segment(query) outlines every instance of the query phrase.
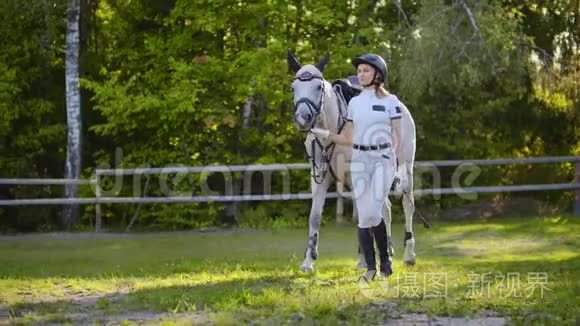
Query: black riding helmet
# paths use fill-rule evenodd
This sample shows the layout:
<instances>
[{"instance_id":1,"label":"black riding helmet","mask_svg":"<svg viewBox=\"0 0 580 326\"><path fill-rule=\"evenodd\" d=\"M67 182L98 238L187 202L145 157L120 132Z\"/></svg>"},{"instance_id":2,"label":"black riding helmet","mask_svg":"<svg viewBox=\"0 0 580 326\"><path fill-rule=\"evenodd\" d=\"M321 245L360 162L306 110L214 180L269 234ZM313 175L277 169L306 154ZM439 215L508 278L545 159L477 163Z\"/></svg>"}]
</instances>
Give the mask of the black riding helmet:
<instances>
[{"instance_id":1,"label":"black riding helmet","mask_svg":"<svg viewBox=\"0 0 580 326\"><path fill-rule=\"evenodd\" d=\"M358 68L358 65L363 64L368 64L375 68L376 72L378 73L381 80L383 83L386 79L387 73L387 66L385 60L380 56L376 54L369 53L362 56L356 58L352 60L352 63L355 68Z\"/></svg>"}]
</instances>

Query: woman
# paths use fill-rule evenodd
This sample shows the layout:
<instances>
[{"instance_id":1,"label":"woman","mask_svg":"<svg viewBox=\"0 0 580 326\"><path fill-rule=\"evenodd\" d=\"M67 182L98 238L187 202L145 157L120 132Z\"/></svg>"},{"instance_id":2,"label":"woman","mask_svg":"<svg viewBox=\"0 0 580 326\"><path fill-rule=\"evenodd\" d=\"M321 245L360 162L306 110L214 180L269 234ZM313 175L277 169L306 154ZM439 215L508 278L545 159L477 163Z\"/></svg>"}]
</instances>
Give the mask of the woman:
<instances>
[{"instance_id":1,"label":"woman","mask_svg":"<svg viewBox=\"0 0 580 326\"><path fill-rule=\"evenodd\" d=\"M396 159L394 155L399 144L400 134L401 104L396 96L389 94L383 86L387 75L387 67L383 58L375 54L367 54L353 60L353 64L357 70L357 75L361 84L364 88L361 94L351 100L348 107L348 121L342 133L335 134L323 129L313 128L312 132L321 137L342 145L353 146L351 169L352 189L356 203L358 215L358 238L367 266L367 271L362 277L367 281L373 280L377 273L373 237L379 251L380 265L380 274L385 277L392 274L391 262L389 257L387 232L382 211L394 178L396 167Z\"/></svg>"}]
</instances>

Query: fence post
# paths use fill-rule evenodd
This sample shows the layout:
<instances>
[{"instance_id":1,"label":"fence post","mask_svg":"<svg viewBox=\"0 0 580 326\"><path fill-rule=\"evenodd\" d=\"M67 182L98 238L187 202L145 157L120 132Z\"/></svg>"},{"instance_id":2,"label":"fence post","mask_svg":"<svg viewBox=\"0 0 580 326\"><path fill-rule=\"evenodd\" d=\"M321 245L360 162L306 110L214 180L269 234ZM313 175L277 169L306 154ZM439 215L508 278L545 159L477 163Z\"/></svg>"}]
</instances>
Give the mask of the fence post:
<instances>
[{"instance_id":1,"label":"fence post","mask_svg":"<svg viewBox=\"0 0 580 326\"><path fill-rule=\"evenodd\" d=\"M95 232L100 232L101 230L101 205L98 201L95 205ZM100 199L101 195L101 177L98 170L96 172L96 184L95 193L97 200Z\"/></svg>"},{"instance_id":2,"label":"fence post","mask_svg":"<svg viewBox=\"0 0 580 326\"><path fill-rule=\"evenodd\" d=\"M580 189L576 189L576 199L574 202L574 215L579 216L580 216ZM578 183L580 183L580 161L576 161L575 167L576 173L576 177L574 181Z\"/></svg>"},{"instance_id":3,"label":"fence post","mask_svg":"<svg viewBox=\"0 0 580 326\"><path fill-rule=\"evenodd\" d=\"M336 223L341 225L344 221L343 217L344 215L344 204L343 195L344 187L343 183L338 180L337 179L336 186L337 197L336 216Z\"/></svg>"}]
</instances>

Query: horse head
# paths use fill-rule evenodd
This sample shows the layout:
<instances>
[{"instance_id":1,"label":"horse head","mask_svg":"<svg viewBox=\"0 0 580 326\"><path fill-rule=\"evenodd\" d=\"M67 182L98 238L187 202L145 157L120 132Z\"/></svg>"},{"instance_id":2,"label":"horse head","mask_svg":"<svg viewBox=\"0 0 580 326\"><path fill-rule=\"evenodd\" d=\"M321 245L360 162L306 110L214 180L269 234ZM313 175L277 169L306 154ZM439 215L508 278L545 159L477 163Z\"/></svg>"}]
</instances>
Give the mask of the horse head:
<instances>
[{"instance_id":1,"label":"horse head","mask_svg":"<svg viewBox=\"0 0 580 326\"><path fill-rule=\"evenodd\" d=\"M325 55L316 65L309 64L302 66L292 53L289 50L287 59L290 69L296 74L292 83L294 113L293 114L294 123L297 129L301 131L308 131L316 125L324 106L324 102L327 92L331 92L332 90L324 79L323 74L324 69L329 60L329 54Z\"/></svg>"}]
</instances>

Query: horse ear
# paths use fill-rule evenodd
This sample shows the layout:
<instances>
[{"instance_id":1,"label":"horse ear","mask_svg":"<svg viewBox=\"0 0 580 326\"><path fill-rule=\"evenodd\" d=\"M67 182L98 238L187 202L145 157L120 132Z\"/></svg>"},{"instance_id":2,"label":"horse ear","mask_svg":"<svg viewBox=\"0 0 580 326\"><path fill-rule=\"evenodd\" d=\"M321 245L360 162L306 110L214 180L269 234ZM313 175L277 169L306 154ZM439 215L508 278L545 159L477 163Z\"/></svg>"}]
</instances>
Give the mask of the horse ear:
<instances>
[{"instance_id":1,"label":"horse ear","mask_svg":"<svg viewBox=\"0 0 580 326\"><path fill-rule=\"evenodd\" d=\"M301 64L299 62L290 50L288 50L287 57L287 61L289 65L289 69L293 72L296 73L301 68Z\"/></svg>"},{"instance_id":2,"label":"horse ear","mask_svg":"<svg viewBox=\"0 0 580 326\"><path fill-rule=\"evenodd\" d=\"M317 69L321 72L323 72L326 65L329 61L329 53L328 53L322 58L321 58L319 62L315 65Z\"/></svg>"}]
</instances>

